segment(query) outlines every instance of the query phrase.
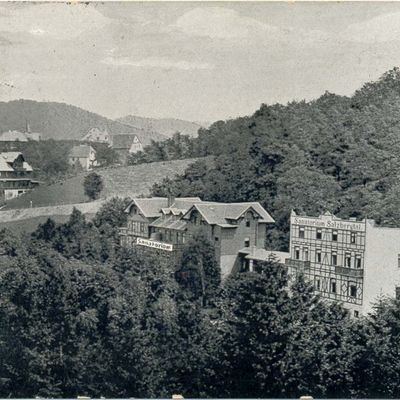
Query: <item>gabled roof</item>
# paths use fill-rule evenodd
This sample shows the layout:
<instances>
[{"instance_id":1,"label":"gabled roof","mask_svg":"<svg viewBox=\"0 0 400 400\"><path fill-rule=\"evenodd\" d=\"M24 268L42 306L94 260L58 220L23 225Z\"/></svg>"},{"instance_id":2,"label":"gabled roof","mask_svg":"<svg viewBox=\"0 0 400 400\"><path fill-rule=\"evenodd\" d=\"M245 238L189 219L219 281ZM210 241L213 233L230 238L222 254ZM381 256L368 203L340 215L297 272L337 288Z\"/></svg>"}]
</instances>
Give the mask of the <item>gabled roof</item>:
<instances>
[{"instance_id":1,"label":"gabled roof","mask_svg":"<svg viewBox=\"0 0 400 400\"><path fill-rule=\"evenodd\" d=\"M195 208L204 218L209 224L213 225L213 224L222 226L227 225L231 220L236 220L249 210L251 209L257 213L260 218L259 222L266 223L273 223L274 221L267 211L257 202L233 203L205 203L194 204L192 208L188 211L184 217L187 217L191 210Z\"/></svg>"},{"instance_id":2,"label":"gabled roof","mask_svg":"<svg viewBox=\"0 0 400 400\"><path fill-rule=\"evenodd\" d=\"M167 214L173 214L177 215L186 213L187 210L196 203L201 202L200 198L196 197L178 198L174 200L172 206L168 207L169 198L165 197L154 197L152 198L134 198L125 211L129 213L132 205L135 204L139 209L143 216L147 218L155 218L161 216L162 213Z\"/></svg>"},{"instance_id":3,"label":"gabled roof","mask_svg":"<svg viewBox=\"0 0 400 400\"><path fill-rule=\"evenodd\" d=\"M110 137L109 133L108 133L107 129L103 130L101 130L97 127L93 127L95 128L92 128L83 136L81 140L84 141L108 141Z\"/></svg>"},{"instance_id":4,"label":"gabled roof","mask_svg":"<svg viewBox=\"0 0 400 400\"><path fill-rule=\"evenodd\" d=\"M138 198L132 199L132 201L125 210L125 212L129 213L132 205L136 205L143 216L147 218L155 218L161 216L161 209L168 206L168 198L164 197L154 197L152 198Z\"/></svg>"},{"instance_id":5,"label":"gabled roof","mask_svg":"<svg viewBox=\"0 0 400 400\"><path fill-rule=\"evenodd\" d=\"M112 148L117 149L129 150L134 142L135 138L140 142L140 141L136 134L116 134L112 136Z\"/></svg>"},{"instance_id":6,"label":"gabled roof","mask_svg":"<svg viewBox=\"0 0 400 400\"><path fill-rule=\"evenodd\" d=\"M177 230L182 230L186 229L187 221L181 219L177 219L173 217L175 216L171 216L169 217L163 218L161 217L156 220L152 223L149 225L153 227L172 229Z\"/></svg>"},{"instance_id":7,"label":"gabled roof","mask_svg":"<svg viewBox=\"0 0 400 400\"><path fill-rule=\"evenodd\" d=\"M0 153L0 170L1 172L14 171L14 169L12 165L14 162L18 157L22 157L23 164L22 166L25 171L33 171L33 169L25 160L22 153L20 152L4 152Z\"/></svg>"},{"instance_id":8,"label":"gabled roof","mask_svg":"<svg viewBox=\"0 0 400 400\"><path fill-rule=\"evenodd\" d=\"M2 152L1 154L0 152L1 157L3 157L7 162L12 163L20 156L22 156L23 157L21 152Z\"/></svg>"},{"instance_id":9,"label":"gabled roof","mask_svg":"<svg viewBox=\"0 0 400 400\"><path fill-rule=\"evenodd\" d=\"M15 170L11 167L11 166L0 154L0 172L5 172L9 171L11 172Z\"/></svg>"},{"instance_id":10,"label":"gabled roof","mask_svg":"<svg viewBox=\"0 0 400 400\"><path fill-rule=\"evenodd\" d=\"M95 150L90 146L88 145L77 145L72 148L70 152L70 157L82 158L86 158L90 156L90 152Z\"/></svg>"},{"instance_id":11,"label":"gabled roof","mask_svg":"<svg viewBox=\"0 0 400 400\"><path fill-rule=\"evenodd\" d=\"M0 141L15 141L26 142L29 140L28 139L25 133L19 131L13 130L14 131L9 130L0 134Z\"/></svg>"}]
</instances>

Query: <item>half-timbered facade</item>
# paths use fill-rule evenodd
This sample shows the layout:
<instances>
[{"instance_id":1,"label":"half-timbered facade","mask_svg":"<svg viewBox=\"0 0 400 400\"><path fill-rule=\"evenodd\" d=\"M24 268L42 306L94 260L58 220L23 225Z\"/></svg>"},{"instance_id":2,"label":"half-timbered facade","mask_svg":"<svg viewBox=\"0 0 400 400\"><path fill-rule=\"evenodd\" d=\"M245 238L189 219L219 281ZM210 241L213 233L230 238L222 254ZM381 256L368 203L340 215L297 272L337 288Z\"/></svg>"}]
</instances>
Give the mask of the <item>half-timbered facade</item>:
<instances>
[{"instance_id":1,"label":"half-timbered facade","mask_svg":"<svg viewBox=\"0 0 400 400\"><path fill-rule=\"evenodd\" d=\"M291 217L290 242L290 257L285 261L289 269L289 275L293 278L301 272L313 284L315 289L322 297L332 300L340 301L357 316L370 310L374 302L380 296L396 296L396 288L400 286L400 229L377 227L372 219L359 221L355 219L343 220L334 216L328 212L318 217L299 216L292 212Z\"/></svg>"}]
</instances>

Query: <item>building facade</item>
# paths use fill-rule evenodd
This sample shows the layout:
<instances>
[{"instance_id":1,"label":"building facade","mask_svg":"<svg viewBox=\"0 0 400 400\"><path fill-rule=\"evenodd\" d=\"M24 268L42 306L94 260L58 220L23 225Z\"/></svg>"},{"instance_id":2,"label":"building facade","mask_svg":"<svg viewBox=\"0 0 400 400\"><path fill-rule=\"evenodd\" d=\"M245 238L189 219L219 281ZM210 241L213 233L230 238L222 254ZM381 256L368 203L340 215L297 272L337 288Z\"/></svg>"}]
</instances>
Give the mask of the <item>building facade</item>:
<instances>
[{"instance_id":1,"label":"building facade","mask_svg":"<svg viewBox=\"0 0 400 400\"><path fill-rule=\"evenodd\" d=\"M96 166L97 166L96 155L96 151L89 145L77 145L72 148L69 155L69 164L73 166L78 164L85 170L89 170Z\"/></svg>"},{"instance_id":2,"label":"building facade","mask_svg":"<svg viewBox=\"0 0 400 400\"><path fill-rule=\"evenodd\" d=\"M0 154L0 201L6 201L19 196L29 191L38 186L39 182L32 180L33 168L26 162L22 153L18 152L4 152Z\"/></svg>"},{"instance_id":3,"label":"building facade","mask_svg":"<svg viewBox=\"0 0 400 400\"><path fill-rule=\"evenodd\" d=\"M102 130L96 127L91 129L82 137L81 141L84 142L89 142L102 143L110 145L111 143L111 136L106 129Z\"/></svg>"},{"instance_id":4,"label":"building facade","mask_svg":"<svg viewBox=\"0 0 400 400\"><path fill-rule=\"evenodd\" d=\"M167 258L174 259L179 255L188 239L198 230L202 230L214 246L216 258L221 269L222 279L230 274L244 268L251 269L251 261L248 257L257 249L264 250L266 239L266 227L274 221L265 209L257 202L241 203L226 203L204 202L197 198L182 198L171 200L167 198L151 198L147 199L133 199L131 203L127 208L128 220L127 227L121 228L121 245L131 247L146 247L150 252L161 251Z\"/></svg>"},{"instance_id":5,"label":"building facade","mask_svg":"<svg viewBox=\"0 0 400 400\"><path fill-rule=\"evenodd\" d=\"M121 161L121 162L125 163L127 159L130 154L134 154L138 152L143 150L143 145L139 138L136 134L128 133L130 134L117 134L112 136L112 147L118 155Z\"/></svg>"},{"instance_id":6,"label":"building facade","mask_svg":"<svg viewBox=\"0 0 400 400\"><path fill-rule=\"evenodd\" d=\"M327 212L319 217L299 216L292 211L290 225L290 256L286 261L289 273L292 278L301 272L313 284L316 292L326 299L340 301L356 316L368 313L374 304L380 296L394 297L400 294L400 229L375 226L375 221L366 219L359 221L353 219L343 220Z\"/></svg>"}]
</instances>

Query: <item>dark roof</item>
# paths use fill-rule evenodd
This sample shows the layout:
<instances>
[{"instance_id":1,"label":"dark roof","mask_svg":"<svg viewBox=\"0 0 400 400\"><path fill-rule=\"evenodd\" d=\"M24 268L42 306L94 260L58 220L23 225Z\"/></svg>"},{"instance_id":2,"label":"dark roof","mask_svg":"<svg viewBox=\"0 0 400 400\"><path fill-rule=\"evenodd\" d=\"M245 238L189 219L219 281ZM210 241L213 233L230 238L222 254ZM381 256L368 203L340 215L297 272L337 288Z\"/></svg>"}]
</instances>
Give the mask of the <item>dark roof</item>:
<instances>
[{"instance_id":1,"label":"dark roof","mask_svg":"<svg viewBox=\"0 0 400 400\"><path fill-rule=\"evenodd\" d=\"M260 217L259 222L264 223L273 223L274 221L267 211L258 202L230 203L204 202L198 197L182 198L175 199L172 205L168 207L168 198L164 197L140 198L133 199L129 206L126 208L125 212L130 212L131 207L134 203L145 218L156 218L165 216L154 222L152 226L159 226L154 224L163 222L170 218L174 218L181 215L186 220L191 210L197 209L208 223L218 225L225 228L231 228L237 226L230 222L238 219L249 210L256 212Z\"/></svg>"},{"instance_id":2,"label":"dark roof","mask_svg":"<svg viewBox=\"0 0 400 400\"><path fill-rule=\"evenodd\" d=\"M124 212L130 212L131 207L134 203L138 207L141 213L147 218L155 218L161 216L162 210L171 209L178 209L181 211L186 212L191 206L197 202L201 202L201 199L197 197L179 198L175 199L172 206L168 208L168 203L169 201L167 197L155 197L151 198L134 198L128 206Z\"/></svg>"},{"instance_id":3,"label":"dark roof","mask_svg":"<svg viewBox=\"0 0 400 400\"><path fill-rule=\"evenodd\" d=\"M112 148L116 149L125 150L129 150L131 147L133 143L135 138L139 139L136 134L117 134L112 136Z\"/></svg>"},{"instance_id":4,"label":"dark roof","mask_svg":"<svg viewBox=\"0 0 400 400\"><path fill-rule=\"evenodd\" d=\"M187 224L187 221L181 219L177 219L172 216L170 217L161 217L159 218L151 224L150 225L150 226L160 228L165 228L177 230L184 230Z\"/></svg>"},{"instance_id":5,"label":"dark roof","mask_svg":"<svg viewBox=\"0 0 400 400\"><path fill-rule=\"evenodd\" d=\"M260 203L256 202L232 203L203 203L194 204L192 208L196 208L199 212L209 224L213 224L223 226L228 225L230 220L236 220L242 216L246 212L250 209L254 210L261 218L259 222L268 223L273 223L274 221L267 211L262 207ZM192 210L188 210L187 214Z\"/></svg>"},{"instance_id":6,"label":"dark roof","mask_svg":"<svg viewBox=\"0 0 400 400\"><path fill-rule=\"evenodd\" d=\"M168 206L168 198L144 198L142 199L133 199L133 203L138 207L140 211L144 216L148 218L153 218L161 216L161 208ZM128 206L129 210L131 205Z\"/></svg>"}]
</instances>

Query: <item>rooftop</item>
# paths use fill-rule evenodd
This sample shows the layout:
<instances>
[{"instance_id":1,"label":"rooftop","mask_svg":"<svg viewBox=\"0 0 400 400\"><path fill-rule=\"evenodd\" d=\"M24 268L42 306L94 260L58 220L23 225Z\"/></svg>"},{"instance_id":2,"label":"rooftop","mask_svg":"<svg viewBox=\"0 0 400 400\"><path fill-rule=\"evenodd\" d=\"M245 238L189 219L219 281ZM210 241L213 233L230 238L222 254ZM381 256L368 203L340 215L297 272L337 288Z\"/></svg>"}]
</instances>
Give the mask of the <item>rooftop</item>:
<instances>
[{"instance_id":1,"label":"rooftop","mask_svg":"<svg viewBox=\"0 0 400 400\"><path fill-rule=\"evenodd\" d=\"M126 133L128 134L117 134L112 136L112 147L115 149L120 149L129 150L136 139L139 143L140 141L136 134L132 134Z\"/></svg>"},{"instance_id":2,"label":"rooftop","mask_svg":"<svg viewBox=\"0 0 400 400\"><path fill-rule=\"evenodd\" d=\"M222 226L229 224L232 220L236 220L249 210L252 210L258 214L261 219L259 222L266 223L273 223L274 221L268 212L262 207L260 203L256 202L228 203L205 202L193 205L209 224L214 224ZM191 210L185 215L186 219Z\"/></svg>"},{"instance_id":3,"label":"rooftop","mask_svg":"<svg viewBox=\"0 0 400 400\"><path fill-rule=\"evenodd\" d=\"M0 153L0 171L3 172L10 172L14 171L14 169L13 164L18 157L21 157L22 161L22 168L26 171L33 171L32 167L25 160L22 153L20 152L4 152Z\"/></svg>"}]
</instances>

